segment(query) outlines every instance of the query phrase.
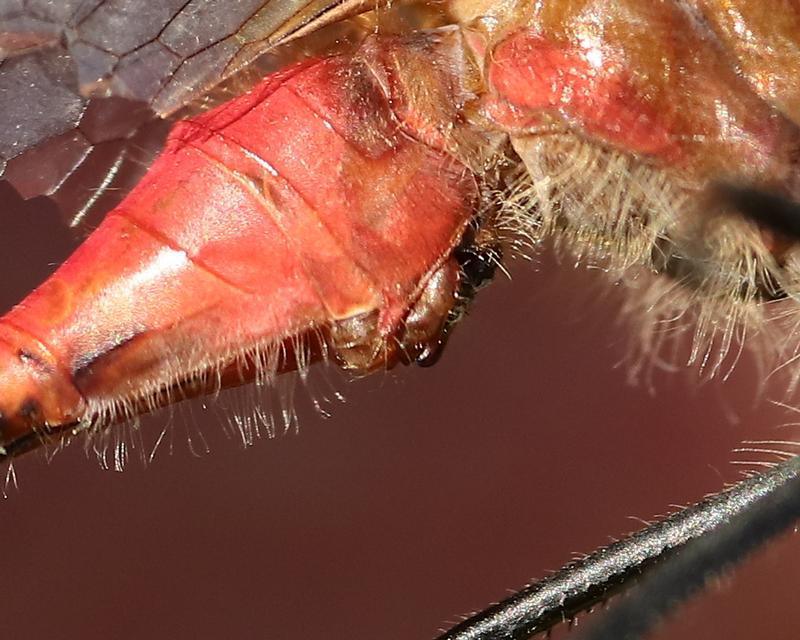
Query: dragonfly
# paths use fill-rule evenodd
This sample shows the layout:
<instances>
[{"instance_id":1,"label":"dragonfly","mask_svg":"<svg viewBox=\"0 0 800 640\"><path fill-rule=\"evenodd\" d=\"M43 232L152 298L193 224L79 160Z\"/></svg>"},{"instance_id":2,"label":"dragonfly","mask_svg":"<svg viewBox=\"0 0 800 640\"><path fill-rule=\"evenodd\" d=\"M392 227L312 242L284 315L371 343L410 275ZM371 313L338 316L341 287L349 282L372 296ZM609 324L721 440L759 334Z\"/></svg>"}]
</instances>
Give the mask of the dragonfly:
<instances>
[{"instance_id":1,"label":"dragonfly","mask_svg":"<svg viewBox=\"0 0 800 640\"><path fill-rule=\"evenodd\" d=\"M658 121L658 113L648 115L652 121L648 121L646 126L642 128L642 131L637 130L637 135L633 137L633 142L629 137L626 141L630 144L643 145L641 148L636 149L637 152L644 153L649 153L662 152L668 155L680 153L682 150L669 148L668 141L665 143L659 132ZM759 148L759 140L757 136L755 140L750 139L743 135L739 141L744 145L743 148L748 154L753 153L756 157L749 155L747 156L749 161L758 165L759 160L768 162L772 162L771 158L780 157L780 153L781 149L779 144L777 149L772 149L773 152L764 158L758 158ZM764 123L771 123L778 127L778 132L782 131L781 127L786 127L787 135L774 136L776 140L784 141L792 137L788 134L791 132L791 128L788 124L783 122L780 118L776 118L772 115L766 114L770 117L764 117ZM746 292L742 295L763 295L778 287L773 287L771 280L765 276L764 282L756 280L757 286L753 287L755 293L751 292ZM679 270L683 266L680 260L671 265L666 252L665 264L661 265L662 271L674 277L676 274L670 272L670 270ZM595 233L595 237L588 236L589 243L587 247L598 246L602 246L602 242L599 241L602 236L596 235L606 231L603 229L586 229L583 231ZM710 170L702 162L698 161L693 164L690 161L691 169L690 176L696 176L703 172ZM625 250L619 250L618 252L622 257L623 260L629 260L631 254L627 251L634 252L636 249L632 242L630 245L626 245ZM721 369L724 365L724 359L720 359L716 362L712 357L710 363L707 363L707 367L713 370ZM774 220L769 220L767 226L767 230L778 232L783 231L779 228L779 223ZM517 192L516 195L523 198L531 198L537 195L528 191L526 192ZM610 131L605 131L605 135L609 136L613 140L614 136L621 134L618 128ZM776 174L784 166L779 163L768 172L771 176ZM733 222L728 218L720 218L725 220L728 226L734 225L738 222L742 222L737 219ZM530 41L522 41L523 51L528 47L532 45ZM546 52L550 55L556 56L563 55L564 51L560 52ZM512 126L531 126L528 124L515 122ZM722 337L723 342L731 336L723 332ZM487 113L491 113L491 108L497 108L497 105L489 105ZM495 114L495 117L501 118L510 116L501 114ZM752 224L752 220L745 219L742 224ZM745 108L742 113L746 115L750 115L749 109ZM564 16L555 16L556 24L560 24L558 21ZM557 131L554 134L557 140L558 135L563 135L563 132ZM571 115L577 118L583 117L580 113ZM724 173L720 167L715 167L715 171ZM597 51L592 55L602 55L603 51ZM737 158L741 161L741 153L738 157L734 154L730 157ZM703 255L698 257L698 262L702 264ZM701 353L700 360L705 352L702 349L697 353ZM589 258L598 258L603 256L594 255ZM467 18L462 16L462 21L467 22ZM540 201L536 206L543 207L543 205ZM626 171L630 171L630 167L623 167ZM723 169L727 170L730 169L723 164ZM665 198L668 196L661 192L661 196ZM790 144L782 142L781 144L785 144L790 148ZM511 115L515 117L519 114L513 113ZM658 146L666 143L666 147ZM678 273L679 276L685 276L685 274ZM684 262L686 262L686 256L683 256ZM701 325L707 329L708 325ZM766 131L767 134L773 133L770 131ZM20 173L24 174L26 172L22 170ZM615 265L617 267L628 265ZM731 119L736 122L736 117ZM63 143L59 148L64 148ZM784 159L784 164L789 161ZM703 286L708 285L704 281ZM753 106L751 105L744 105L747 107ZM560 64L567 64L562 61ZM653 19L651 15L651 25ZM743 105L733 105L740 107ZM626 115L624 112L621 117ZM20 178L16 179L19 183ZM635 9L635 3L632 4ZM765 125L766 129L770 128ZM555 155L557 160L558 154ZM425 22L424 18L421 22ZM571 152L575 152L574 148ZM18 173L19 169L15 169ZM524 153L524 148L521 152ZM622 163L622 160L617 161ZM12 178L12 183L15 181ZM733 309L728 310L733 312ZM729 354L729 351L724 352ZM751 166L749 163L747 167ZM553 126L551 121L550 125ZM14 46L20 46L18 44ZM564 153L562 151L558 153ZM705 320L703 317L701 320ZM764 170L762 166L762 171Z\"/></svg>"}]
</instances>

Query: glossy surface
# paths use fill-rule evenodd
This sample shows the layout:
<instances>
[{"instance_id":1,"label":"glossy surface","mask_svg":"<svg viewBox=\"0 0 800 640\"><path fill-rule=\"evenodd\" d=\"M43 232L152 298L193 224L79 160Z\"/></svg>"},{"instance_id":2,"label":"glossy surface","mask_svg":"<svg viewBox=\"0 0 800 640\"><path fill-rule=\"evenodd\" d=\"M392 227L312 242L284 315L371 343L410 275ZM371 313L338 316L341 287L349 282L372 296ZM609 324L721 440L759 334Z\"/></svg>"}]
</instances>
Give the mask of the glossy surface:
<instances>
[{"instance_id":1,"label":"glossy surface","mask_svg":"<svg viewBox=\"0 0 800 640\"><path fill-rule=\"evenodd\" d=\"M357 338L378 341L377 351L387 354L375 366L393 364L394 340L409 309L457 243L474 210L477 192L472 174L453 157L416 141L389 107L390 100L403 101L404 86L385 94L377 79L393 72L369 55L368 45L363 58L343 57L306 62L270 77L243 97L175 127L163 153L142 182L47 282L0 320L5 352L5 389L1 403L3 445L10 449L38 428L72 427L75 422L147 406L154 395L204 376L211 377L269 354L341 320L377 314L376 335ZM61 401L35 391L37 387L72 388ZM257 364L270 377L283 363Z\"/></svg>"},{"instance_id":2,"label":"glossy surface","mask_svg":"<svg viewBox=\"0 0 800 640\"><path fill-rule=\"evenodd\" d=\"M450 258L469 219L479 212L477 180L494 189L507 186L491 173L503 164L512 144L533 180L528 188L539 200L520 214L533 220L516 224L560 228L572 243L596 243L598 252L614 254L615 228L626 228L625 261L678 278L684 286L739 305L741 262L754 252L755 271L767 271L765 286L754 278L741 302L757 309L761 295L783 296L795 286L793 271L783 269L787 244L765 230L746 244L720 249L692 220L708 203L708 188L719 182L753 183L792 194L798 128L753 90L687 8L669 3L647 5L631 0L611 6L589 0L528 6L499 3L488 8L491 15L466 19L469 3L450 7L468 25L406 36L369 38L356 53L299 63L271 76L246 95L177 126L151 172L55 276L4 318L4 444L10 447L40 429L48 433L127 415L171 401L171 392L242 367L259 369L262 355L320 331L335 333L334 344L358 355L347 366L368 371L395 362L402 322L434 273ZM630 182L644 197L624 205L604 193L620 191L595 168L566 186L566 195L541 193L557 169L545 165L581 146L600 157L621 154L673 192L654 196L637 178ZM82 29L111 8L103 4L80 20ZM723 341L730 342L735 320L724 318ZM268 376L285 366L268 354ZM719 262L723 277L706 267L708 260ZM722 347L713 370L727 357L729 346ZM603 230L603 216L622 221ZM166 6L156 25L175 12ZM639 229L625 219L645 218ZM588 198L577 206L564 198Z\"/></svg>"},{"instance_id":3,"label":"glossy surface","mask_svg":"<svg viewBox=\"0 0 800 640\"><path fill-rule=\"evenodd\" d=\"M557 150L569 165L571 151L584 149L582 135L601 148L610 147L623 154L630 153L618 174L636 176L636 169L653 164L688 181L691 195L714 179L747 180L794 195L794 152L796 135L786 91L762 90L754 79L761 71L743 72L732 63L732 53L713 40L705 23L692 22L697 16L686 12L688 3L644 3L560 2L515 5L497 2L488 7L502 17L498 24L477 25L488 37L487 52L506 55L508 77L493 87L516 117L505 121L494 111L480 112L517 136L516 151L546 155L542 146L530 145L543 119L557 128L571 129L581 144L560 146ZM732 232L719 243L734 255L727 263L716 246L709 256L700 253L710 272L730 272L734 279L746 274L740 263L755 253L760 261L779 257L783 265L792 263L791 243L771 242L769 230L758 230L746 245L736 240L737 225L725 225ZM584 241L593 248L610 254L620 249L604 236L589 235ZM751 54L764 48L770 36L770 28L762 28L763 36L751 38ZM685 283L697 298L710 297L714 290L690 281ZM703 7L717 17L735 3L706 3ZM693 200L681 213L691 219L701 208L703 200ZM772 67L770 83L792 78L792 73ZM544 80L537 86L550 92L545 97L528 91L532 83ZM742 298L748 309L760 309L758 297ZM550 64L543 71L537 67L543 50ZM796 285L795 274L789 269L783 284ZM691 240L706 240L695 226ZM428 141L436 140L438 131L434 128ZM601 207L587 207L586 211L603 212ZM597 174L586 171L587 182ZM572 175L568 186L574 189L575 181ZM526 60L527 51L537 54Z\"/></svg>"},{"instance_id":4,"label":"glossy surface","mask_svg":"<svg viewBox=\"0 0 800 640\"><path fill-rule=\"evenodd\" d=\"M794 0L780 0L768 3L755 0L695 0L691 3L708 22L714 33L735 57L745 77L756 92L796 122L800 122L800 83L796 71L800 65L800 45L797 34L800 29L800 5Z\"/></svg>"}]
</instances>

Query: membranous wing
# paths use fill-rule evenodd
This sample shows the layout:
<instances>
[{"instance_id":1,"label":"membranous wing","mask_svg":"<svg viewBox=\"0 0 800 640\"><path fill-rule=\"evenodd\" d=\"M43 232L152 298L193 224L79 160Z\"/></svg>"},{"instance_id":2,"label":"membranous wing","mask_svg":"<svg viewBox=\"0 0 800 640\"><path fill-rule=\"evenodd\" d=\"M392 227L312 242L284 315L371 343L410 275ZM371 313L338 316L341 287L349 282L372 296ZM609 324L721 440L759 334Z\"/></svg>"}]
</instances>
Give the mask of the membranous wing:
<instances>
[{"instance_id":1,"label":"membranous wing","mask_svg":"<svg viewBox=\"0 0 800 640\"><path fill-rule=\"evenodd\" d=\"M0 107L6 126L0 128L0 177L11 183L24 198L49 194L76 223L104 192L123 193L142 173L141 168L162 143L166 127L145 126L169 116L244 67L272 47L374 5L373 0L169 0L154 3L149 0L0 0Z\"/></svg>"}]
</instances>

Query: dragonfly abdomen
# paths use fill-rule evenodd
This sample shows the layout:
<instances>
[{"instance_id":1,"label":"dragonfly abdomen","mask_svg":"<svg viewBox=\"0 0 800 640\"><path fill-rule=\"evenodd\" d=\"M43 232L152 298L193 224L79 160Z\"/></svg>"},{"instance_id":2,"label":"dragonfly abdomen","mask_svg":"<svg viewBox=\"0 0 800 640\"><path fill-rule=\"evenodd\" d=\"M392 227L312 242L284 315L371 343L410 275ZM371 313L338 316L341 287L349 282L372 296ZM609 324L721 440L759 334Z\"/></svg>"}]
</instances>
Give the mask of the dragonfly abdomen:
<instances>
[{"instance_id":1,"label":"dragonfly abdomen","mask_svg":"<svg viewBox=\"0 0 800 640\"><path fill-rule=\"evenodd\" d=\"M247 94L175 127L163 152L142 181L56 273L3 319L46 347L67 380L72 395L45 395L36 383L14 404L15 393L3 393L4 443L9 444L40 428L54 432L69 417L71 428L100 414L112 420L227 383L238 383L294 366L304 357L287 353L308 339L317 358L328 348L341 365L360 373L413 360L436 344L455 300L459 274L452 254L477 207L477 183L472 171L451 152L426 141L432 134L415 129L413 86L396 90L381 83L392 71L365 46L358 54L307 61L269 77ZM19 359L5 385L18 386L34 364ZM21 415L33 399L39 408L35 420ZM393 102L407 96L401 116L393 109Z\"/></svg>"}]
</instances>

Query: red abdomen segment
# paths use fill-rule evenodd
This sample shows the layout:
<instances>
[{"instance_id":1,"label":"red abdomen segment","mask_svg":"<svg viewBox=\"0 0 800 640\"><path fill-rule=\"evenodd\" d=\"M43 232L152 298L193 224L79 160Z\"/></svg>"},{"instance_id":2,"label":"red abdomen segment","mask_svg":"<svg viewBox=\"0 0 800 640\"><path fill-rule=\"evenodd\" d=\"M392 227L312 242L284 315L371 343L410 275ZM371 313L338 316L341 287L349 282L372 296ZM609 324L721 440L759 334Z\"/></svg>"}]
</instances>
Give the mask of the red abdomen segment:
<instances>
[{"instance_id":1,"label":"red abdomen segment","mask_svg":"<svg viewBox=\"0 0 800 640\"><path fill-rule=\"evenodd\" d=\"M36 429L44 431L85 419L88 410L117 402L133 403L205 372L222 370L244 354L340 321L373 314L378 334L387 339L396 331L429 278L449 256L473 212L477 190L470 170L445 152L424 145L393 113L386 93L362 58L346 56L304 62L268 78L246 95L175 127L163 152L144 179L54 275L0 321L0 425L6 449Z\"/></svg>"},{"instance_id":2,"label":"red abdomen segment","mask_svg":"<svg viewBox=\"0 0 800 640\"><path fill-rule=\"evenodd\" d=\"M658 156L671 161L678 161L681 151L667 114L637 93L629 70L599 45L577 46L544 38L533 30L526 30L513 35L501 43L492 54L489 80L501 102L490 105L493 115L511 128L535 128L547 122L547 115L561 117L564 122L587 134L615 144L630 152Z\"/></svg>"},{"instance_id":3,"label":"red abdomen segment","mask_svg":"<svg viewBox=\"0 0 800 640\"><path fill-rule=\"evenodd\" d=\"M488 91L483 102L485 114L514 137L568 129L586 138L680 171L685 182L702 184L708 177L750 179L769 174L781 179L795 158L798 135L797 127L752 91L713 40L703 36L683 13L666 4L623 3L609 10L605 31L590 23L590 12L558 17L556 24L537 24L509 33L487 51L479 39L472 39L478 55L485 56ZM650 35L636 31L645 25L662 32ZM625 13L627 8L647 15ZM566 5L557 11L574 11Z\"/></svg>"}]
</instances>

